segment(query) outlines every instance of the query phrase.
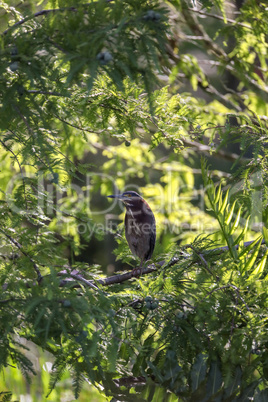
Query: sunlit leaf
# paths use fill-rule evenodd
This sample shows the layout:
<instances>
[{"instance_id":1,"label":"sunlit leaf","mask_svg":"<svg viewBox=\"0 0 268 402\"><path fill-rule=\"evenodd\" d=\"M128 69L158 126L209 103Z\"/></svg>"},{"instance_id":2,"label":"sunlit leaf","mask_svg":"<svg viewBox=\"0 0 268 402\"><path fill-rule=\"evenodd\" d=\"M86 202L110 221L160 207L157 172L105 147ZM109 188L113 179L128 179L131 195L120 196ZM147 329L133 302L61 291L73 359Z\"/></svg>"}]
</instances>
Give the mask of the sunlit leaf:
<instances>
[{"instance_id":1,"label":"sunlit leaf","mask_svg":"<svg viewBox=\"0 0 268 402\"><path fill-rule=\"evenodd\" d=\"M231 208L225 220L225 224L228 225L229 225L231 221L233 216L234 210L236 204L236 200L235 200L231 207ZM232 234L231 232L230 234Z\"/></svg>"}]
</instances>

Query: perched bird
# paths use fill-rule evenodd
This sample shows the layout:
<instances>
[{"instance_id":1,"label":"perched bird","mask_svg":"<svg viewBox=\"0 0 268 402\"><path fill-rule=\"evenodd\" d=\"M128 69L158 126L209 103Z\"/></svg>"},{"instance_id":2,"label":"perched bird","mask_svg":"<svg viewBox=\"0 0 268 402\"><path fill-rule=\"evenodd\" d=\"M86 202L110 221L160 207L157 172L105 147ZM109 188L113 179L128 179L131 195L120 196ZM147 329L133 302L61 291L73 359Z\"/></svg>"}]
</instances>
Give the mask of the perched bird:
<instances>
[{"instance_id":1,"label":"perched bird","mask_svg":"<svg viewBox=\"0 0 268 402\"><path fill-rule=\"evenodd\" d=\"M125 235L130 248L131 252L140 259L140 267L142 267L143 263L151 258L155 246L156 232L155 217L148 203L135 191L127 191L122 194L110 195L107 197L113 198L117 198L124 203L126 207L125 224Z\"/></svg>"}]
</instances>

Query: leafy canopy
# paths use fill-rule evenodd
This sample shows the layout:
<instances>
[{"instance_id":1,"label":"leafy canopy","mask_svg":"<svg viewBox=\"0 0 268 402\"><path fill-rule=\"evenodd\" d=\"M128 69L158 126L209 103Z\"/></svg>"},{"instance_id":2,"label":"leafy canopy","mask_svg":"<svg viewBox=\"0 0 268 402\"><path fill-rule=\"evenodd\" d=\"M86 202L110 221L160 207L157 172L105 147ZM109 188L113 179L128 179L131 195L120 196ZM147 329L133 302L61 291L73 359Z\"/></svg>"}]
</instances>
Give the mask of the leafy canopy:
<instances>
[{"instance_id":1,"label":"leafy canopy","mask_svg":"<svg viewBox=\"0 0 268 402\"><path fill-rule=\"evenodd\" d=\"M107 396L122 400L226 400L264 400L267 395L268 358L267 351L267 146L267 8L264 2L244 2L238 10L232 1L227 5L221 0L197 2L183 0L162 2L133 0L101 1L60 1L26 2L20 5L2 2L0 48L0 128L1 132L0 205L0 284L2 288L0 300L0 367L4 373L9 364L17 366L29 382L36 372L22 339L30 341L54 355L49 394L68 369L71 373L74 393L77 399L85 378ZM122 226L113 220L106 195L137 186L156 214L158 238L152 266L146 267L141 278L122 273L108 278L106 265L134 266L138 263L131 254L122 232ZM0 395L3 400L12 400L9 392ZM118 245L110 244L114 236Z\"/></svg>"}]
</instances>

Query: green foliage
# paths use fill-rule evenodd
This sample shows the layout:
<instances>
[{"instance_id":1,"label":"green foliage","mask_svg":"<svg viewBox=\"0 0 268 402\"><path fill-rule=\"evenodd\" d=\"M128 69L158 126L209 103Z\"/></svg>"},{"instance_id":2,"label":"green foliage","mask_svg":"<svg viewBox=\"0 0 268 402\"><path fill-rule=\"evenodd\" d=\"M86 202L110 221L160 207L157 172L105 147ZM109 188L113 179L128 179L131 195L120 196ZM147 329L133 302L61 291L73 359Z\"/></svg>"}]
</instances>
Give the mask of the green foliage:
<instances>
[{"instance_id":1,"label":"green foliage","mask_svg":"<svg viewBox=\"0 0 268 402\"><path fill-rule=\"evenodd\" d=\"M137 0L76 2L55 0L17 5L3 3L0 46L1 57L0 76L0 287L0 370L5 374L17 368L29 384L38 373L31 357L30 345L34 344L50 354L54 365L44 387L49 399L68 374L75 398L79 399L86 380L111 400L136 401L223 401L266 400L268 373L267 335L267 280L267 237L267 113L267 11L264 3L245 2L231 20L222 1L207 1L195 8L195 2L186 0L165 2ZM120 273L113 282L107 276L116 266L124 270L138 264L129 249L123 233L123 211L106 200L106 196L118 190L138 188L155 213L157 225L157 240L153 258L153 270L138 277ZM1 401L14 400L7 387L0 395ZM112 236L118 241L111 245Z\"/></svg>"},{"instance_id":2,"label":"green foliage","mask_svg":"<svg viewBox=\"0 0 268 402\"><path fill-rule=\"evenodd\" d=\"M12 393L10 392L2 392L0 393L1 401L3 402L7 402L11 401L12 395Z\"/></svg>"}]
</instances>

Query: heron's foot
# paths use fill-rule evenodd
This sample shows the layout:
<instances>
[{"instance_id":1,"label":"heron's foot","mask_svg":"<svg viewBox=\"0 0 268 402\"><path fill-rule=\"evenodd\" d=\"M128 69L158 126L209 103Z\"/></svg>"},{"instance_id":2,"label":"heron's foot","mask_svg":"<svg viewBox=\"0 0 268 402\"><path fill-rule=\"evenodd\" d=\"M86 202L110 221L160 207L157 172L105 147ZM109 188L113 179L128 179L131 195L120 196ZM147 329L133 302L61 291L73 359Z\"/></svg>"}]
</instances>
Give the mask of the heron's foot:
<instances>
[{"instance_id":1,"label":"heron's foot","mask_svg":"<svg viewBox=\"0 0 268 402\"><path fill-rule=\"evenodd\" d=\"M142 275L143 269L143 267L137 267L139 268L134 268L132 271L132 277L138 277L138 278Z\"/></svg>"}]
</instances>

